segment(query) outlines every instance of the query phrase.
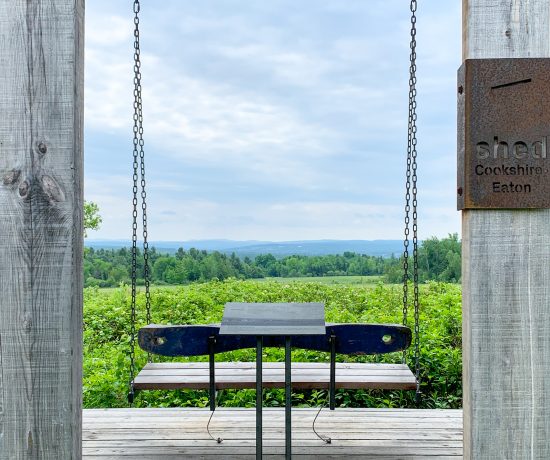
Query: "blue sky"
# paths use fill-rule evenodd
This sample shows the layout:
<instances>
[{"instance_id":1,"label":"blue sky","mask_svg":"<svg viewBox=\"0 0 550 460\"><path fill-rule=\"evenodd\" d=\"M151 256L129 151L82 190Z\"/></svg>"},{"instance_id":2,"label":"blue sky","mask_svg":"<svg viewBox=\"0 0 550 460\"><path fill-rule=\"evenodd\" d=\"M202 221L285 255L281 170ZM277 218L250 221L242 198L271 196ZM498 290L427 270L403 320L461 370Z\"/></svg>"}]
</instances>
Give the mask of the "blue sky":
<instances>
[{"instance_id":1,"label":"blue sky","mask_svg":"<svg viewBox=\"0 0 550 460\"><path fill-rule=\"evenodd\" d=\"M179 240L224 238L242 240L365 239L397 239L402 238L408 85L409 1L400 0L178 0L142 1L142 64L150 238L154 240ZM101 230L89 233L91 238L129 238L131 231L132 21L131 2L96 0L86 3L85 144L85 198L99 204L104 221ZM461 0L419 1L418 24L419 192L419 231L422 238L460 231L460 216L456 209L456 73L461 57Z\"/></svg>"}]
</instances>

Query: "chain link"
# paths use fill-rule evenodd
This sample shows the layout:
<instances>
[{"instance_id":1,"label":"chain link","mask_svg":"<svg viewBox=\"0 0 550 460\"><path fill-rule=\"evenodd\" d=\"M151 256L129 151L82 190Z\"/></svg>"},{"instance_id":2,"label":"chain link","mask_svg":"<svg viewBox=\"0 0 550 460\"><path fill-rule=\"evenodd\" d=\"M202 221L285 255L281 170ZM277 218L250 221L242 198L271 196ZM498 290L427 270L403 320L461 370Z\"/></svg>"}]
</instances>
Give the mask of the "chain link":
<instances>
[{"instance_id":1,"label":"chain link","mask_svg":"<svg viewBox=\"0 0 550 460\"><path fill-rule=\"evenodd\" d=\"M134 14L134 69L133 162L132 236L131 301L130 361L129 401L133 402L134 393L133 384L135 373L136 311L137 249L138 183L138 170L141 177L141 196L143 235L144 276L146 299L146 323L151 324L150 289L148 251L147 213L143 130L143 125L139 21L140 4L138 0L134 0L133 8ZM407 325L408 320L409 248L411 205L411 189L412 191L413 269L414 341L415 374L417 383L416 394L418 403L420 395L419 326L418 250L417 175L417 134L416 71L416 20L417 0L412 0L410 4L411 18L411 28L409 84L408 135L406 177L405 220L403 264L403 324ZM403 362L406 362L406 352L403 353Z\"/></svg>"},{"instance_id":2,"label":"chain link","mask_svg":"<svg viewBox=\"0 0 550 460\"><path fill-rule=\"evenodd\" d=\"M150 287L150 270L148 258L149 254L147 222L146 186L145 173L145 158L143 132L143 118L142 97L141 74L140 45L139 18L140 7L139 0L134 0L134 11L135 15L134 20L135 27L134 32L134 91L135 103L134 108L137 108L137 119L138 126L137 137L134 130L134 146L135 150L139 147L141 197L143 237L144 277L146 303L146 318L147 324L151 324ZM135 112L134 121L136 116Z\"/></svg>"},{"instance_id":3,"label":"chain link","mask_svg":"<svg viewBox=\"0 0 550 460\"><path fill-rule=\"evenodd\" d=\"M410 5L411 18L410 41L409 93L407 158L406 177L405 218L403 265L403 325L408 324L409 289L408 284L410 280L409 265L409 256L411 217L412 213L413 281L414 335L413 349L416 383L416 404L420 403L420 356L419 303L418 270L418 249L417 174L417 104L416 99L417 93L416 86L417 80L416 73L417 69L416 64L416 22L417 0L411 0ZM405 364L407 357L407 351L403 352L403 361Z\"/></svg>"},{"instance_id":4,"label":"chain link","mask_svg":"<svg viewBox=\"0 0 550 460\"><path fill-rule=\"evenodd\" d=\"M128 399L131 405L134 398L134 389L133 384L135 376L136 316L137 272L137 259L138 251L137 246L138 214L138 189L141 185L141 199L143 234L144 277L146 296L146 310L147 324L151 323L150 294L148 248L145 166L143 130L143 121L141 75L140 44L139 18L140 8L139 0L134 0L133 6L134 18L134 89L133 93L134 97L133 132L133 155L132 220L131 284L131 304L130 355L129 388Z\"/></svg>"}]
</instances>

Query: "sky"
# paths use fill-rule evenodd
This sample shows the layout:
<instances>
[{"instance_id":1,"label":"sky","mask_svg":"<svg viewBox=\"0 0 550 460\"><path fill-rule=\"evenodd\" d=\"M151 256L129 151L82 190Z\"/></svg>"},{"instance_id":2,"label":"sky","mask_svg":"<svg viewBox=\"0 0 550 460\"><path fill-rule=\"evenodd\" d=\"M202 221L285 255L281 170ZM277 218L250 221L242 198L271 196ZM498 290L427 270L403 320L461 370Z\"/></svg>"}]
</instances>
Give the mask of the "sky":
<instances>
[{"instance_id":1,"label":"sky","mask_svg":"<svg viewBox=\"0 0 550 460\"><path fill-rule=\"evenodd\" d=\"M403 232L408 101L409 34L409 2L404 0L141 0L141 49L149 240L226 239L276 241L324 239L401 239ZM130 1L95 0L87 2L85 58L85 199L98 203L103 222L100 230L88 234L93 239L130 239L131 233L132 124L133 82L133 15ZM461 62L461 0L420 0L417 13L419 237L426 238L460 232L460 215L456 207L456 72Z\"/></svg>"}]
</instances>

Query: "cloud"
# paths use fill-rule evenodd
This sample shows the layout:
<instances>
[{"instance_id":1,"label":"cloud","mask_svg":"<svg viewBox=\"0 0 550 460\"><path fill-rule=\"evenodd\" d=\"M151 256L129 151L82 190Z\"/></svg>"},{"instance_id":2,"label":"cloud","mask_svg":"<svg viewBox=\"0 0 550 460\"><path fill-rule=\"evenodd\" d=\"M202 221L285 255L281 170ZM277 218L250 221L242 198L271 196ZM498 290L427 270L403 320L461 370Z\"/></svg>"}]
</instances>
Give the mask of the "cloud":
<instances>
[{"instance_id":1,"label":"cloud","mask_svg":"<svg viewBox=\"0 0 550 460\"><path fill-rule=\"evenodd\" d=\"M350 204L346 202L274 202L264 205L249 201L221 205L215 202L198 200L188 201L170 200L163 205L170 205L173 215L152 219L150 235L162 234L164 239L228 238L233 239L250 239L255 235L261 235L263 239L274 240L287 240L298 239L307 230L308 238L321 239L330 236L337 239L370 239L399 237L403 231L397 231L391 236L387 228L398 228L401 220L401 208L360 204Z\"/></svg>"},{"instance_id":2,"label":"cloud","mask_svg":"<svg viewBox=\"0 0 550 460\"><path fill-rule=\"evenodd\" d=\"M118 45L127 46L133 39L133 29L129 26L130 22L129 17L125 18L121 16L107 14L100 16L96 14L91 14L87 17L86 40L86 44L89 49L99 48L108 49Z\"/></svg>"},{"instance_id":3,"label":"cloud","mask_svg":"<svg viewBox=\"0 0 550 460\"><path fill-rule=\"evenodd\" d=\"M152 214L151 225L159 231L158 239L183 238L172 233L189 233L189 237L235 237L241 234L253 239L359 237L399 237L403 193L408 85L408 10L400 1L303 1L249 2L206 0L202 2L165 1L161 8L142 9L142 47L143 95L150 209ZM87 6L86 74L87 198L96 198L108 216L100 235L105 237L123 232L127 223L119 210L129 207L113 173L129 169L132 121L132 15L118 3L99 0ZM456 220L444 214L444 222L435 222L444 208L454 212L455 148L455 76L460 44L460 1L454 0L441 5L437 2L423 5L419 14L418 56L419 156L421 195L428 207L426 229L439 235L458 230ZM106 153L112 141L113 154Z\"/></svg>"}]
</instances>

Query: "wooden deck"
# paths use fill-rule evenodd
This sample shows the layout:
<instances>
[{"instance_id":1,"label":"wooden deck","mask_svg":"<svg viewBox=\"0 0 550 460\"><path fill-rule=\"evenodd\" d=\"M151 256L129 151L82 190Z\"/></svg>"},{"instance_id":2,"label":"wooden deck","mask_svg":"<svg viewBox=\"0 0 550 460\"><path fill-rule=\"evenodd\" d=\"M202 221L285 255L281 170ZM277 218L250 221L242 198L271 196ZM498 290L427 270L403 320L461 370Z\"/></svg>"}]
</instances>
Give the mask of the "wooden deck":
<instances>
[{"instance_id":1,"label":"wooden deck","mask_svg":"<svg viewBox=\"0 0 550 460\"><path fill-rule=\"evenodd\" d=\"M89 460L129 460L224 459L254 459L255 445L255 409L218 408L209 427L213 435L225 439L220 445L208 437L206 426L210 412L205 409L188 408L183 409L96 409L84 411L83 430L83 458ZM462 459L462 410L363 409L323 409L316 423L317 431L332 438L332 444L325 444L314 435L311 426L317 410L293 408L293 457L303 459L382 459L386 460L409 459ZM284 458L284 409L264 408L264 458Z\"/></svg>"}]
</instances>

